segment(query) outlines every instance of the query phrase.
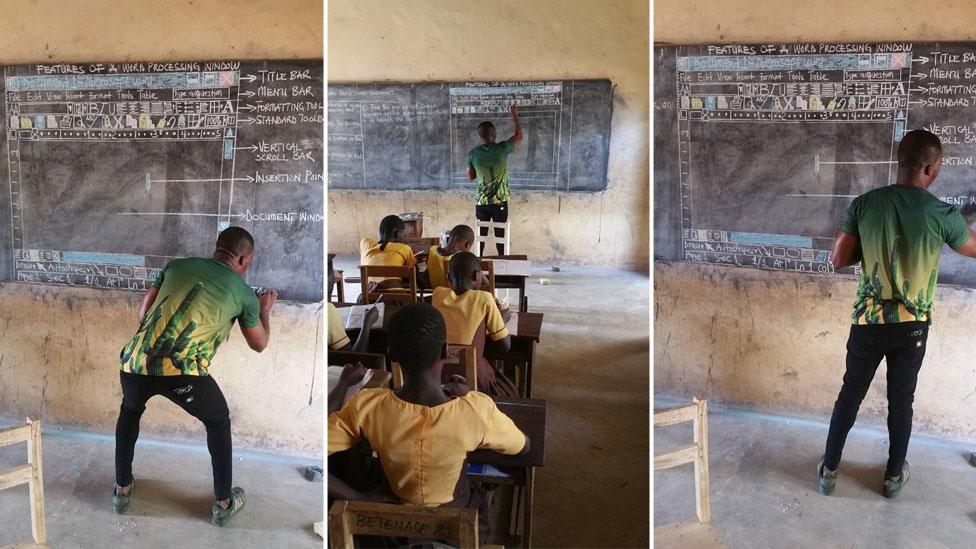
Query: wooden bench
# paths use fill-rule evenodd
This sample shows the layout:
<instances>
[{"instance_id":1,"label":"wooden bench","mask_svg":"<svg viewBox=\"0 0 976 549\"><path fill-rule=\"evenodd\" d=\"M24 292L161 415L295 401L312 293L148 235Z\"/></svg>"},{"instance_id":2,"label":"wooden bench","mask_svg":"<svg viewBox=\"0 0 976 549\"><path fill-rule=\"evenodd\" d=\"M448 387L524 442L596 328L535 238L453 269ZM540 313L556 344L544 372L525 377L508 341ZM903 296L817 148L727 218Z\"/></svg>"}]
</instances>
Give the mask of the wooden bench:
<instances>
[{"instance_id":1,"label":"wooden bench","mask_svg":"<svg viewBox=\"0 0 976 549\"><path fill-rule=\"evenodd\" d=\"M654 471L661 470L694 462L695 470L696 507L697 518L682 522L654 528L654 546L662 548L685 548L690 549L721 548L725 547L718 532L710 520L707 427L707 401L693 398L693 403L689 405L654 411L654 428L662 427L690 421L694 421L694 443L669 450L654 456Z\"/></svg>"},{"instance_id":2,"label":"wooden bench","mask_svg":"<svg viewBox=\"0 0 976 549\"><path fill-rule=\"evenodd\" d=\"M340 500L334 503L329 511L329 540L331 549L352 549L354 545L353 535L367 535L408 538L412 540L442 541L452 543L462 549L472 549L498 547L478 544L478 509L463 508L423 507L409 505L368 502L355 502Z\"/></svg>"}]
</instances>

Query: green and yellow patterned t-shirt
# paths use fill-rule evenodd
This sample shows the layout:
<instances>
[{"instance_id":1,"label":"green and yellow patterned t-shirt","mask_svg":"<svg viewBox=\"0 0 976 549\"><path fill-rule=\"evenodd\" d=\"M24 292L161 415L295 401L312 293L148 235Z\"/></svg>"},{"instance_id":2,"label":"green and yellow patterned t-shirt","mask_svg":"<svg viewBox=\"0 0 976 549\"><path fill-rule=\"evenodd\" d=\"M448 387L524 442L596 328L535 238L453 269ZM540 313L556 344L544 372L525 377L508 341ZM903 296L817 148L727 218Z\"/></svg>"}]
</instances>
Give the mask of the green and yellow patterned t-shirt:
<instances>
[{"instance_id":1,"label":"green and yellow patterned t-shirt","mask_svg":"<svg viewBox=\"0 0 976 549\"><path fill-rule=\"evenodd\" d=\"M853 308L852 320L853 324L886 324L916 321L930 321L936 285L941 247L946 244L955 249L965 244L969 236L967 224L959 211L922 188L900 185L889 185L858 196L850 205L842 228L843 232L859 238L862 255L860 283Z\"/></svg>"},{"instance_id":2,"label":"green and yellow patterned t-shirt","mask_svg":"<svg viewBox=\"0 0 976 549\"><path fill-rule=\"evenodd\" d=\"M470 151L468 157L468 164L475 172L477 188L477 205L497 204L509 200L510 194L508 167L508 156L514 152L515 146L511 140L507 140L500 143L490 143L479 145Z\"/></svg>"},{"instance_id":3,"label":"green and yellow patterned t-shirt","mask_svg":"<svg viewBox=\"0 0 976 549\"><path fill-rule=\"evenodd\" d=\"M120 354L120 366L123 371L137 374L157 376L186 375L206 376L213 356L220 344L227 340L235 319L246 329L260 325L260 307L256 294L229 265L213 259L187 258L170 261L153 284L159 291L153 306L147 313L137 332Z\"/></svg>"}]
</instances>

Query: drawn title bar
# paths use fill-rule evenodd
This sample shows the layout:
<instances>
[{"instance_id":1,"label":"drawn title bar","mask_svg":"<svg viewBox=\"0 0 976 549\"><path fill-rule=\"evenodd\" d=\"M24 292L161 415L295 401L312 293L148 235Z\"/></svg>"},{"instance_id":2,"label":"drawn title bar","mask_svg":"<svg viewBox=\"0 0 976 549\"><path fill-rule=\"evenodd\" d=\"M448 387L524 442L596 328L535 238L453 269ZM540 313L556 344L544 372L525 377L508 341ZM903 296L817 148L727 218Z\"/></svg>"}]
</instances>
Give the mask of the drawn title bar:
<instances>
[{"instance_id":1,"label":"drawn title bar","mask_svg":"<svg viewBox=\"0 0 976 549\"><path fill-rule=\"evenodd\" d=\"M865 53L861 54L774 55L750 56L694 56L677 58L677 71L724 71L757 70L873 70L899 69L910 66L910 53L886 53L878 54Z\"/></svg>"},{"instance_id":2,"label":"drawn title bar","mask_svg":"<svg viewBox=\"0 0 976 549\"><path fill-rule=\"evenodd\" d=\"M11 92L26 91L89 90L124 89L183 89L212 88L239 85L240 75L239 71L221 71L217 72L185 72L146 74L118 74L16 76L6 78L6 89Z\"/></svg>"}]
</instances>

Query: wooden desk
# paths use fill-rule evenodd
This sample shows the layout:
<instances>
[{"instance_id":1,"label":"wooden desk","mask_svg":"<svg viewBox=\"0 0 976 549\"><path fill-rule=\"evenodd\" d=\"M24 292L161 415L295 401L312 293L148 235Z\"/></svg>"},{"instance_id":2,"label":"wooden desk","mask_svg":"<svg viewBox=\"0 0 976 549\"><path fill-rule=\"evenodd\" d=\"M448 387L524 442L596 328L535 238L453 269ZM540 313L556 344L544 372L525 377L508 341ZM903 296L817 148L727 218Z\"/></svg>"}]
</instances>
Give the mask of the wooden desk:
<instances>
[{"instance_id":1,"label":"wooden desk","mask_svg":"<svg viewBox=\"0 0 976 549\"><path fill-rule=\"evenodd\" d=\"M487 359L502 361L507 369L514 371L521 370L522 375L518 376L521 396L525 398L531 398L532 375L536 343L540 340L543 317L542 313L520 313L518 315L518 334L511 334L511 347L508 352L502 353L495 351L490 347L486 348L485 355Z\"/></svg>"},{"instance_id":2,"label":"wooden desk","mask_svg":"<svg viewBox=\"0 0 976 549\"><path fill-rule=\"evenodd\" d=\"M544 465L546 438L546 401L533 399L509 398L494 397L499 409L510 417L530 440L530 452L524 456L507 456L490 450L478 450L469 454L469 461L473 463L493 465L512 473L512 477L488 477L480 475L476 477L487 483L510 483L514 480L521 489L521 495L515 499L521 499L523 527L522 547L531 547L533 495L534 489L534 467Z\"/></svg>"},{"instance_id":3,"label":"wooden desk","mask_svg":"<svg viewBox=\"0 0 976 549\"><path fill-rule=\"evenodd\" d=\"M525 296L526 276L516 275L501 275L495 274L495 285L496 289L517 289L519 293L518 308L519 312L527 312L527 299ZM528 260L528 255L498 255L494 256L487 256L480 258L483 260L503 259L512 260Z\"/></svg>"},{"instance_id":4,"label":"wooden desk","mask_svg":"<svg viewBox=\"0 0 976 549\"><path fill-rule=\"evenodd\" d=\"M511 349L505 353L494 352L490 346L486 346L485 355L487 359L502 361L506 367L513 371L520 371L522 375L518 376L521 396L525 398L531 398L532 374L535 348L541 336L541 331L544 315L540 313L519 313L518 314L518 334L512 334L511 343ZM386 331L389 321L399 308L393 303L386 303L384 309L383 327L371 329L368 352L386 355L388 351L388 342ZM359 328L345 330L350 341L356 341L360 332Z\"/></svg>"}]
</instances>

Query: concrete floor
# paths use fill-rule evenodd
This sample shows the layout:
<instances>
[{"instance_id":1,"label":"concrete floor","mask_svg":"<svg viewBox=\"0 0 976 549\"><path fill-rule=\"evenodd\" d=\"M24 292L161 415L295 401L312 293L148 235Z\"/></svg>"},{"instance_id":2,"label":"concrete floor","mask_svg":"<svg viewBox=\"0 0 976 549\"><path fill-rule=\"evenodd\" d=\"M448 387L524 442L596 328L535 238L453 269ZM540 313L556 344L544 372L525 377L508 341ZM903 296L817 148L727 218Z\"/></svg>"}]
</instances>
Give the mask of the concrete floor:
<instances>
[{"instance_id":1,"label":"concrete floor","mask_svg":"<svg viewBox=\"0 0 976 549\"><path fill-rule=\"evenodd\" d=\"M875 422L855 426L848 437L834 497L823 497L816 492L816 465L822 455L827 432L827 417L822 422L722 409L709 403L709 447L712 519L729 548L790 548L805 547L934 549L973 547L976 531L976 469L968 464L968 456L974 447L923 436L913 436L907 458L911 466L912 477L896 500L886 500L880 493L887 455L887 431ZM654 525L670 524L695 516L693 465L656 472L654 476ZM655 452L691 442L691 423L655 430ZM655 408L671 406L679 402L655 398Z\"/></svg>"},{"instance_id":2,"label":"concrete floor","mask_svg":"<svg viewBox=\"0 0 976 549\"><path fill-rule=\"evenodd\" d=\"M323 541L312 532L312 523L323 516L322 484L306 481L302 475L305 465L313 464L312 460L235 450L234 485L243 486L247 495L246 507L225 528L216 528L209 523L213 495L210 459L202 429L199 438L185 445L141 439L137 444L133 469L136 480L130 514L123 516L112 514L111 493L114 480L114 437L64 431L46 426L42 438L47 532L50 546L55 548L158 547L204 548L209 547L299 547L320 548ZM0 492L0 547L29 539L31 535L27 485ZM0 448L0 469L26 463L26 444ZM17 422L6 418L0 424L11 425Z\"/></svg>"},{"instance_id":3,"label":"concrete floor","mask_svg":"<svg viewBox=\"0 0 976 549\"><path fill-rule=\"evenodd\" d=\"M533 544L538 547L647 547L649 543L648 520L648 483L649 451L648 428L649 355L649 283L647 274L600 268L562 267L560 272L550 272L550 264L537 265L526 291L530 311L545 313L533 376L533 397L548 401L548 429L546 465L537 470L534 512ZM336 268L358 277L358 257L337 257ZM357 286L346 285L346 301L354 301L360 292ZM511 291L511 303L517 302L517 292ZM540 278L549 279L550 285L539 285Z\"/></svg>"}]
</instances>

